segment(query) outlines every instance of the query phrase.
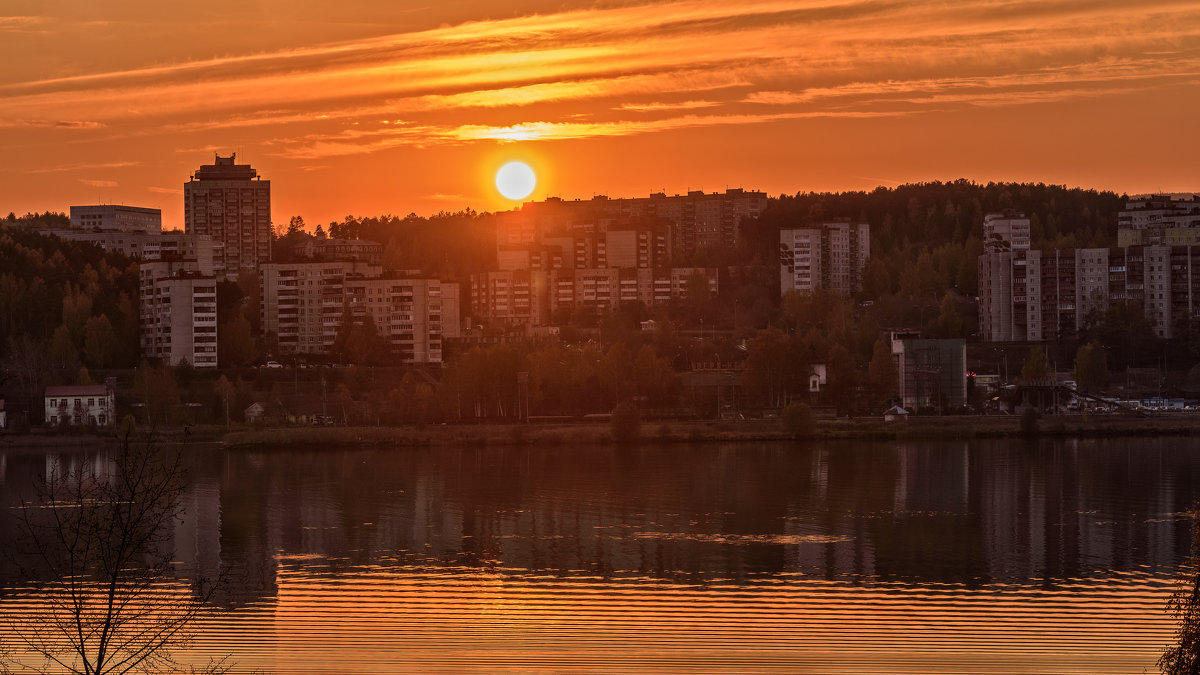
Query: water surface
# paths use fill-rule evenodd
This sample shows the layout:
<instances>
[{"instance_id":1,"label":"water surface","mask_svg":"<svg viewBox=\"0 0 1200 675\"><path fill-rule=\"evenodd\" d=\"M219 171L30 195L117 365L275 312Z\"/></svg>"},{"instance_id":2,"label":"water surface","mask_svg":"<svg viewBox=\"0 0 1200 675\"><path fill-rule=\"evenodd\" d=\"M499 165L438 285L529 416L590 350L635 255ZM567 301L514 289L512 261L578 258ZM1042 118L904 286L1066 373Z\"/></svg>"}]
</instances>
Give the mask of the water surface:
<instances>
[{"instance_id":1,"label":"water surface","mask_svg":"<svg viewBox=\"0 0 1200 675\"><path fill-rule=\"evenodd\" d=\"M176 559L210 576L220 569L234 570L217 612L202 625L190 657L231 654L238 672L541 671L745 671L889 673L1141 672L1152 668L1173 627L1162 608L1191 539L1186 511L1200 498L1200 442L1180 438L1143 441L783 444L496 449L193 451L187 516L175 534ZM7 506L47 463L39 452L0 454L0 483ZM0 580L0 616L20 613L38 594L12 576Z\"/></svg>"}]
</instances>

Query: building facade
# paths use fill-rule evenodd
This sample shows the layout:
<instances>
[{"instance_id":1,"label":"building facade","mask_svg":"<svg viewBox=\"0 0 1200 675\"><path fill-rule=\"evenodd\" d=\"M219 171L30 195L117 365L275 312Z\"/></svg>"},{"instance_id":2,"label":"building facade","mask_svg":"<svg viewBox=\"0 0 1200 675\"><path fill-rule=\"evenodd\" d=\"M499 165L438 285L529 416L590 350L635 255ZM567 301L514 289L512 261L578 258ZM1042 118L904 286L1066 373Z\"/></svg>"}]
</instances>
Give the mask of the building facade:
<instances>
[{"instance_id":1,"label":"building facade","mask_svg":"<svg viewBox=\"0 0 1200 675\"><path fill-rule=\"evenodd\" d=\"M121 205L72 205L70 209L70 227L75 230L92 230L134 232L154 234L162 232L161 210L159 209Z\"/></svg>"},{"instance_id":2,"label":"building facade","mask_svg":"<svg viewBox=\"0 0 1200 675\"><path fill-rule=\"evenodd\" d=\"M894 334L891 339L892 353L896 363L898 379L898 391L902 406L910 410L929 407L945 410L964 406L967 402L966 379L966 358L965 341L961 339L925 339L903 334Z\"/></svg>"},{"instance_id":3,"label":"building facade","mask_svg":"<svg viewBox=\"0 0 1200 675\"><path fill-rule=\"evenodd\" d=\"M186 234L210 235L214 242L215 264L222 278L235 280L241 270L255 270L271 258L271 218L270 181L261 179L256 170L247 164L235 164L235 154L225 158L217 155L214 164L201 166L184 185L184 213Z\"/></svg>"},{"instance_id":4,"label":"building facade","mask_svg":"<svg viewBox=\"0 0 1200 675\"><path fill-rule=\"evenodd\" d=\"M1126 202L1124 211L1118 214L1118 247L1145 245L1200 245L1200 194L1178 199L1169 195L1152 195L1133 199Z\"/></svg>"},{"instance_id":5,"label":"building facade","mask_svg":"<svg viewBox=\"0 0 1200 675\"><path fill-rule=\"evenodd\" d=\"M847 295L861 291L863 271L870 256L870 228L868 223L852 223L847 221L826 223L818 226L782 229L780 233L780 289L782 294L792 291L810 293L819 288L829 289Z\"/></svg>"},{"instance_id":6,"label":"building facade","mask_svg":"<svg viewBox=\"0 0 1200 675\"><path fill-rule=\"evenodd\" d=\"M216 368L218 364L218 348L216 278L210 274L204 274L195 260L161 260L143 263L139 268L140 286L140 334L141 352L144 357L160 359L173 365L186 363L198 368Z\"/></svg>"},{"instance_id":7,"label":"building facade","mask_svg":"<svg viewBox=\"0 0 1200 675\"><path fill-rule=\"evenodd\" d=\"M105 385L80 385L78 386L55 386L47 387L44 393L44 418L50 426L68 425L73 426L89 425L106 426L114 424L115 408L115 393L111 386Z\"/></svg>"},{"instance_id":8,"label":"building facade","mask_svg":"<svg viewBox=\"0 0 1200 675\"><path fill-rule=\"evenodd\" d=\"M387 340L393 353L408 363L442 363L444 339L460 335L459 285L400 273L385 273L381 267L360 261L272 263L263 265L260 275L261 306L263 330L277 334L281 354L329 354L346 317L357 321L369 314L381 336Z\"/></svg>"}]
</instances>

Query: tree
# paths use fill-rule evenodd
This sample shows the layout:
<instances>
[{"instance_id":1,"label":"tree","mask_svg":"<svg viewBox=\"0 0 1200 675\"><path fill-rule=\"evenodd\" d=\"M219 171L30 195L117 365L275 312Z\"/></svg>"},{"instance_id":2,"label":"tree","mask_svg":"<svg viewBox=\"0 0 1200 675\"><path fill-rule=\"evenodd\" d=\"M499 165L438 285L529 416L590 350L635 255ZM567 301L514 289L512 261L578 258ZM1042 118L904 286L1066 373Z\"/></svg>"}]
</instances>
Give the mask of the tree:
<instances>
[{"instance_id":1,"label":"tree","mask_svg":"<svg viewBox=\"0 0 1200 675\"><path fill-rule=\"evenodd\" d=\"M1050 366L1044 348L1040 347L1033 347L1030 351L1029 355L1021 371L1021 379L1024 381L1045 380L1051 377Z\"/></svg>"},{"instance_id":2,"label":"tree","mask_svg":"<svg viewBox=\"0 0 1200 675\"><path fill-rule=\"evenodd\" d=\"M1193 539L1191 555L1181 568L1177 581L1176 589L1167 602L1167 609L1174 617L1178 624L1174 644L1166 649L1157 662L1158 669L1166 675L1191 675L1200 671L1200 528L1197 523L1200 512L1191 511Z\"/></svg>"},{"instance_id":3,"label":"tree","mask_svg":"<svg viewBox=\"0 0 1200 675\"><path fill-rule=\"evenodd\" d=\"M191 594L164 592L164 585L175 578L172 564L174 527L182 512L181 500L186 486L181 457L148 441L134 444L128 427L122 443L104 462L51 463L39 481L33 501L23 501L15 514L19 543L11 555L25 577L40 584L45 603L11 622L18 643L8 659L42 659L43 669L88 675L114 675L132 672L165 672L182 670L171 651L187 643L189 625L198 618L220 585L220 580L196 579ZM204 672L224 672L224 665L211 662Z\"/></svg>"},{"instance_id":4,"label":"tree","mask_svg":"<svg viewBox=\"0 0 1200 675\"><path fill-rule=\"evenodd\" d=\"M895 361L887 342L882 338L878 338L873 347L871 360L868 366L868 380L874 404L882 404L895 395L897 386L897 373Z\"/></svg>"},{"instance_id":5,"label":"tree","mask_svg":"<svg viewBox=\"0 0 1200 675\"><path fill-rule=\"evenodd\" d=\"M616 442L632 442L639 438L641 431L641 416L638 407L631 401L624 401L615 407L610 420L612 437Z\"/></svg>"},{"instance_id":6,"label":"tree","mask_svg":"<svg viewBox=\"0 0 1200 675\"><path fill-rule=\"evenodd\" d=\"M790 404L783 409L780 418L784 431L793 438L799 438L811 435L815 425L815 418L809 405L801 402L796 402Z\"/></svg>"},{"instance_id":7,"label":"tree","mask_svg":"<svg viewBox=\"0 0 1200 675\"><path fill-rule=\"evenodd\" d=\"M230 428L230 403L236 398L236 389L223 373L214 384L214 392L223 404L225 422L227 430Z\"/></svg>"},{"instance_id":8,"label":"tree","mask_svg":"<svg viewBox=\"0 0 1200 675\"><path fill-rule=\"evenodd\" d=\"M110 367L119 348L119 343L115 332L108 317L104 314L87 319L84 331L84 353L89 364L100 369Z\"/></svg>"},{"instance_id":9,"label":"tree","mask_svg":"<svg viewBox=\"0 0 1200 675\"><path fill-rule=\"evenodd\" d=\"M257 350L252 335L252 323L242 315L238 314L221 323L218 329L218 363L224 368L245 366L253 361L257 355Z\"/></svg>"},{"instance_id":10,"label":"tree","mask_svg":"<svg viewBox=\"0 0 1200 675\"><path fill-rule=\"evenodd\" d=\"M943 338L957 338L962 337L963 328L963 324L955 306L954 297L951 292L947 292L942 299L940 306L940 313L937 322L937 329L938 337Z\"/></svg>"},{"instance_id":11,"label":"tree","mask_svg":"<svg viewBox=\"0 0 1200 675\"><path fill-rule=\"evenodd\" d=\"M834 405L839 413L848 412L853 408L856 379L856 373L852 356L842 344L835 344L829 351L827 370L827 391L830 403Z\"/></svg>"},{"instance_id":12,"label":"tree","mask_svg":"<svg viewBox=\"0 0 1200 675\"><path fill-rule=\"evenodd\" d=\"M1079 388L1084 391L1101 391L1108 383L1107 357L1103 347L1095 340L1080 347L1077 351L1074 370L1074 377Z\"/></svg>"}]
</instances>

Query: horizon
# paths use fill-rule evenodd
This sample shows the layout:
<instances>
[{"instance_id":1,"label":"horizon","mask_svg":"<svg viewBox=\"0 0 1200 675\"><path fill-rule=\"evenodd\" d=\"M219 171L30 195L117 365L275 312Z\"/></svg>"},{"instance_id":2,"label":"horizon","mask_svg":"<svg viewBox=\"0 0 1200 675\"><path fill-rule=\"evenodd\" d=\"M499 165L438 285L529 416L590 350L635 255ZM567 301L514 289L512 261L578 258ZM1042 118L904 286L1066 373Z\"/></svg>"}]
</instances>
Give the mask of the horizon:
<instances>
[{"instance_id":1,"label":"horizon","mask_svg":"<svg viewBox=\"0 0 1200 675\"><path fill-rule=\"evenodd\" d=\"M49 6L19 0L0 16L0 137L10 160L0 171L0 201L14 212L41 212L100 202L160 208L167 227L182 226L182 184L214 152L235 153L272 183L272 219L282 223L297 214L314 223L341 219L348 213L502 211L554 195L568 199L751 186L770 195L868 190L954 175L976 182L1039 182L1132 194L1195 194L1191 150L1200 139L1191 115L1200 99L1200 15L1170 0L1153 0L1137 7L1052 5L1031 9L996 0L976 0L950 7L930 1L885 6L861 1L758 0L733 7L707 0L600 2L568 7L542 0L500 6L469 0L419 10L365 0L328 5L268 0L249 8L223 3L182 8L135 0L115 9L72 0ZM537 187L526 201L506 201L491 182L497 168L510 161L525 161L537 174Z\"/></svg>"}]
</instances>

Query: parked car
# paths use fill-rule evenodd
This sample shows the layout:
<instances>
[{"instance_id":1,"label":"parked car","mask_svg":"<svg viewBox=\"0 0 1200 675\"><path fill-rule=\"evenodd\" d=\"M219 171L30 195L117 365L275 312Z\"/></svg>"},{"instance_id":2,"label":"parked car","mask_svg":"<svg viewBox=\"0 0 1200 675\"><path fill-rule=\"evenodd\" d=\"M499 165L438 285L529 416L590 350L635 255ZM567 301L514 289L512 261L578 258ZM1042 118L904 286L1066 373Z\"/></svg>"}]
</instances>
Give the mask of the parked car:
<instances>
[{"instance_id":1,"label":"parked car","mask_svg":"<svg viewBox=\"0 0 1200 675\"><path fill-rule=\"evenodd\" d=\"M276 361L267 361L264 368L273 369L282 369L284 366L280 363Z\"/></svg>"}]
</instances>

